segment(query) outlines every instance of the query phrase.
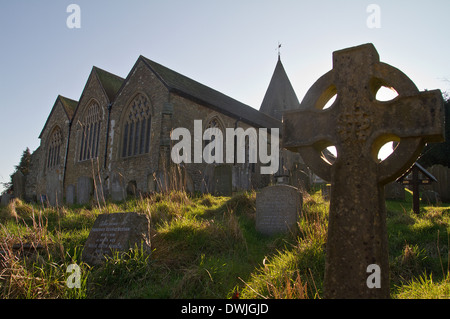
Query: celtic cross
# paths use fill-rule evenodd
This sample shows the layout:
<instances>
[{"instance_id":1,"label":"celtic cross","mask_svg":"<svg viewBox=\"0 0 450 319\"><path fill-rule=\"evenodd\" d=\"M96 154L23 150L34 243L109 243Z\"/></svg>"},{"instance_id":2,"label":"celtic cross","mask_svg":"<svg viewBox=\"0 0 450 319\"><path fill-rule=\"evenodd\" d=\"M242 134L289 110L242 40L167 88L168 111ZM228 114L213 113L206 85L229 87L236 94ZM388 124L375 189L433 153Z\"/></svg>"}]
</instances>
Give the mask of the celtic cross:
<instances>
[{"instance_id":1,"label":"celtic cross","mask_svg":"<svg viewBox=\"0 0 450 319\"><path fill-rule=\"evenodd\" d=\"M324 286L325 298L389 298L389 268L384 185L396 179L412 165L426 143L443 141L444 119L442 95L439 90L420 92L409 78L398 69L379 61L378 53L372 43L333 52L333 69L317 80L307 93L298 110L283 113L283 147L301 154L304 161L319 177L331 182L331 190ZM376 93L381 86L393 87L399 95L391 101L381 102L376 100ZM388 141L400 142L393 153L382 162L377 159L378 149ZM323 156L323 149L333 145L338 152L335 160L332 164ZM375 286L368 284L369 271L374 265L379 271L379 283ZM336 94L336 99L330 108L323 109L326 102Z\"/></svg>"}]
</instances>

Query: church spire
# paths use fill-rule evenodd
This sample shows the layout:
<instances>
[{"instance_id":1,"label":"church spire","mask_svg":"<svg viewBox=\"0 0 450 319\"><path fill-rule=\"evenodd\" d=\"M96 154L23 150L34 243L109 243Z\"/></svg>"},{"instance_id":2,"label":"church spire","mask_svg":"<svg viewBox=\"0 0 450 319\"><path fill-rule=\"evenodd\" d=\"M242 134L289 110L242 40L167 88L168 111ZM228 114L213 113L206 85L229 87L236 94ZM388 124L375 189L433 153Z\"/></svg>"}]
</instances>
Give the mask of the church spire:
<instances>
[{"instance_id":1,"label":"church spire","mask_svg":"<svg viewBox=\"0 0 450 319\"><path fill-rule=\"evenodd\" d=\"M289 110L298 109L299 105L298 99L288 77L280 58L280 51L281 45L279 42L278 47L278 60L275 69L261 105L260 111L281 121L283 112Z\"/></svg>"}]
</instances>

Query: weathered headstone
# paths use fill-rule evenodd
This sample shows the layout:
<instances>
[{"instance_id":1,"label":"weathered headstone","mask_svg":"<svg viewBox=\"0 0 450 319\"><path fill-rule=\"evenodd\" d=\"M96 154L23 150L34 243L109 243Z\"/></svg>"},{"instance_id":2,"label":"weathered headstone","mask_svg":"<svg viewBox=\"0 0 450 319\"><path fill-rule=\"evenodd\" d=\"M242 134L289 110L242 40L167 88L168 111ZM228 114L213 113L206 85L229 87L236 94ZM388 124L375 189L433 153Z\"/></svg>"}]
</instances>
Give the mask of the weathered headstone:
<instances>
[{"instance_id":1,"label":"weathered headstone","mask_svg":"<svg viewBox=\"0 0 450 319\"><path fill-rule=\"evenodd\" d=\"M77 178L77 203L80 204L85 204L89 203L90 200L93 193L93 182L92 178L86 176L82 176Z\"/></svg>"},{"instance_id":2,"label":"weathered headstone","mask_svg":"<svg viewBox=\"0 0 450 319\"><path fill-rule=\"evenodd\" d=\"M233 192L237 192L250 189L251 185L251 176L250 167L247 165L233 165L232 168L232 190Z\"/></svg>"},{"instance_id":3,"label":"weathered headstone","mask_svg":"<svg viewBox=\"0 0 450 319\"><path fill-rule=\"evenodd\" d=\"M140 249L142 247L147 253L151 253L150 234L150 222L149 217L145 214L141 214L134 212L128 212L124 213L120 213L102 214L98 216L92 228L84 246L82 257L83 261L94 266L100 264L105 260L104 256L111 256L116 251L125 252L136 247Z\"/></svg>"},{"instance_id":4,"label":"weathered headstone","mask_svg":"<svg viewBox=\"0 0 450 319\"><path fill-rule=\"evenodd\" d=\"M75 202L75 186L73 185L68 185L66 189L66 203L70 205L73 205Z\"/></svg>"},{"instance_id":5,"label":"weathered headstone","mask_svg":"<svg viewBox=\"0 0 450 319\"><path fill-rule=\"evenodd\" d=\"M125 199L126 197L126 193L125 189L123 185L123 178L118 174L113 172L111 175L111 187L110 185L111 193L111 199L114 201L121 201Z\"/></svg>"},{"instance_id":6,"label":"weathered headstone","mask_svg":"<svg viewBox=\"0 0 450 319\"><path fill-rule=\"evenodd\" d=\"M56 172L49 172L49 173L46 179L46 192L48 203L52 206L57 206L62 204L63 202L62 182L58 173Z\"/></svg>"},{"instance_id":7,"label":"weathered headstone","mask_svg":"<svg viewBox=\"0 0 450 319\"><path fill-rule=\"evenodd\" d=\"M127 195L129 195L135 197L137 194L137 184L135 180L132 180L127 183L126 191Z\"/></svg>"},{"instance_id":8,"label":"weathered headstone","mask_svg":"<svg viewBox=\"0 0 450 319\"><path fill-rule=\"evenodd\" d=\"M187 171L185 168L183 178L184 176L183 183L183 189L185 192L193 194L195 191L194 183L192 177Z\"/></svg>"},{"instance_id":9,"label":"weathered headstone","mask_svg":"<svg viewBox=\"0 0 450 319\"><path fill-rule=\"evenodd\" d=\"M21 171L19 169L13 176L12 178L14 194L15 197L18 198L24 199L25 193L25 177Z\"/></svg>"},{"instance_id":10,"label":"weathered headstone","mask_svg":"<svg viewBox=\"0 0 450 319\"><path fill-rule=\"evenodd\" d=\"M388 248L384 194L384 185L396 179L414 163L425 143L443 141L444 115L442 95L439 90L420 92L409 78L398 69L379 61L378 54L372 43L333 52L333 69L317 80L304 97L299 111L286 112L283 117L283 146L290 150L299 152L305 162L318 176L331 183L331 193L324 284L324 297L329 298L388 298L390 294ZM401 141L392 154L381 163L377 158L378 151L384 144L393 139ZM380 102L376 100L376 93L381 86L393 87L399 96L392 101ZM331 144L337 148L337 157L333 164L323 159L322 151ZM337 93L337 97L332 106L324 110L325 103Z\"/></svg>"},{"instance_id":11,"label":"weathered headstone","mask_svg":"<svg viewBox=\"0 0 450 319\"><path fill-rule=\"evenodd\" d=\"M432 190L424 190L421 195L421 201L426 205L438 205L442 204L442 202L438 193Z\"/></svg>"},{"instance_id":12,"label":"weathered headstone","mask_svg":"<svg viewBox=\"0 0 450 319\"><path fill-rule=\"evenodd\" d=\"M389 200L405 200L405 190L404 186L396 182L392 182L385 185L385 198Z\"/></svg>"},{"instance_id":13,"label":"weathered headstone","mask_svg":"<svg viewBox=\"0 0 450 319\"><path fill-rule=\"evenodd\" d=\"M215 195L222 196L231 196L232 194L232 166L230 165L219 165L214 168L214 191Z\"/></svg>"},{"instance_id":14,"label":"weathered headstone","mask_svg":"<svg viewBox=\"0 0 450 319\"><path fill-rule=\"evenodd\" d=\"M7 193L3 193L1 197L1 204L5 206L7 206L11 200L12 196L12 195Z\"/></svg>"},{"instance_id":15,"label":"weathered headstone","mask_svg":"<svg viewBox=\"0 0 450 319\"><path fill-rule=\"evenodd\" d=\"M203 171L201 172L202 176L200 188L201 193L213 193L214 191L214 165L212 164L207 164Z\"/></svg>"},{"instance_id":16,"label":"weathered headstone","mask_svg":"<svg viewBox=\"0 0 450 319\"><path fill-rule=\"evenodd\" d=\"M270 235L287 232L295 227L298 220L299 213L301 212L302 200L300 191L296 187L280 184L279 185L269 186L262 189L256 196L256 230L261 233L266 235Z\"/></svg>"},{"instance_id":17,"label":"weathered headstone","mask_svg":"<svg viewBox=\"0 0 450 319\"><path fill-rule=\"evenodd\" d=\"M443 202L450 203L450 168L446 167L442 165L435 165L428 169L429 172L435 176L438 182L433 184L432 186L433 190L437 192L439 194L440 198Z\"/></svg>"},{"instance_id":18,"label":"weathered headstone","mask_svg":"<svg viewBox=\"0 0 450 319\"><path fill-rule=\"evenodd\" d=\"M397 181L404 185L408 185L412 189L413 193L413 210L415 214L420 214L420 204L419 185L430 185L434 182L437 182L436 178L423 167L417 163L413 163L415 164L402 175Z\"/></svg>"}]
</instances>

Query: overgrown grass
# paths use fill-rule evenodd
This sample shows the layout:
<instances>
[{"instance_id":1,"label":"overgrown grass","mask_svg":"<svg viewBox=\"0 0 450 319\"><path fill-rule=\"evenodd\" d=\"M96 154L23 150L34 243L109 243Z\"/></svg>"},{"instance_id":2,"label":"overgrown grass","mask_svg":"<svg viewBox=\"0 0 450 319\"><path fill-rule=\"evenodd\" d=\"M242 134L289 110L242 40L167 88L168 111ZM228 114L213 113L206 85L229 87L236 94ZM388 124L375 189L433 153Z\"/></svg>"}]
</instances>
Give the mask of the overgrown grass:
<instances>
[{"instance_id":1,"label":"overgrown grass","mask_svg":"<svg viewBox=\"0 0 450 319\"><path fill-rule=\"evenodd\" d=\"M97 207L82 206L51 208L27 204L17 199L0 209L0 298L230 298L239 294L239 298L320 298L323 293L323 281L329 203L323 200L319 192L304 195L304 205L297 227L288 234L268 237L258 234L255 229L255 192L238 194L230 198L208 195L190 196L183 192L172 192L167 194L155 194L145 199L133 199L119 203L107 203ZM390 264L391 270L391 294L393 298L450 298L449 280L450 209L449 205L423 207L420 215L416 216L411 209L411 200L409 196L405 202L387 201ZM114 212L135 211L149 215L151 222L151 236L152 254L148 255L137 247L124 254L111 256L102 266L91 267L81 261L81 251L97 215ZM80 266L81 288L69 288L65 282L71 274L65 271L71 263Z\"/></svg>"}]
</instances>

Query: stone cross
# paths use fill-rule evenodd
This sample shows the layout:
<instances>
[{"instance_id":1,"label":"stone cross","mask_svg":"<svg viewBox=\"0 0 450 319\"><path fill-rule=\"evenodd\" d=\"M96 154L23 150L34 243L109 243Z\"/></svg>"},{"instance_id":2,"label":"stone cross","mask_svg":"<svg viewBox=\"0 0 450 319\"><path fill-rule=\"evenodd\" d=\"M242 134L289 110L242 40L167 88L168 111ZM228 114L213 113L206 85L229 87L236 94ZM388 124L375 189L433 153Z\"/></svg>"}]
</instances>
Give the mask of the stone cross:
<instances>
[{"instance_id":1,"label":"stone cross","mask_svg":"<svg viewBox=\"0 0 450 319\"><path fill-rule=\"evenodd\" d=\"M389 298L389 268L384 185L396 179L412 165L426 143L443 141L444 117L442 94L439 90L420 92L409 78L398 69L379 61L378 53L372 43L333 52L333 69L317 80L307 93L298 110L284 113L283 120L283 147L300 153L305 162L319 177L331 182L331 191L324 285L324 297L329 298ZM399 96L389 102L376 101L376 93L381 86L394 87ZM388 141L400 142L394 152L382 162L377 159L378 149ZM336 146L337 156L333 163L325 158L323 151L327 146ZM330 108L323 109L327 101L336 94L336 99Z\"/></svg>"}]
</instances>

